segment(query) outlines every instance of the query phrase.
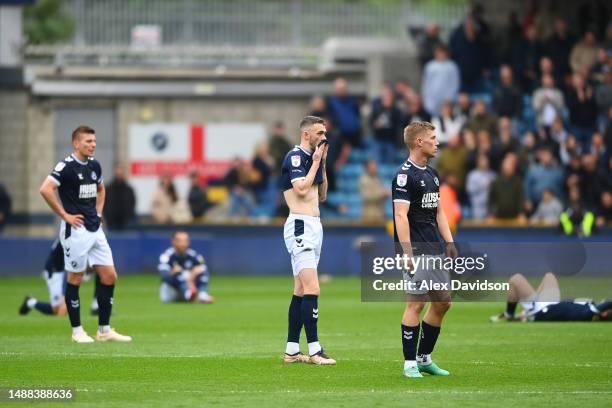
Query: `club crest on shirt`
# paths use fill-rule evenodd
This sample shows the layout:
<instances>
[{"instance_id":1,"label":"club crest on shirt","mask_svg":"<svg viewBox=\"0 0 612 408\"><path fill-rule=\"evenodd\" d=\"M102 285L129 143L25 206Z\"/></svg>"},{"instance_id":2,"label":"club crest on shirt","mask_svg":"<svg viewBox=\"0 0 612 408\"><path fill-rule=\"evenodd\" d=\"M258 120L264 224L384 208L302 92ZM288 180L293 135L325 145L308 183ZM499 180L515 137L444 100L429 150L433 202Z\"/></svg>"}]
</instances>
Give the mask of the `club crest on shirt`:
<instances>
[{"instance_id":1,"label":"club crest on shirt","mask_svg":"<svg viewBox=\"0 0 612 408\"><path fill-rule=\"evenodd\" d=\"M397 185L400 187L402 187L406 185L407 183L407 175L405 174L398 174L397 177Z\"/></svg>"},{"instance_id":2,"label":"club crest on shirt","mask_svg":"<svg viewBox=\"0 0 612 408\"><path fill-rule=\"evenodd\" d=\"M295 155L291 156L291 162L293 167L299 167L301 163L301 156L299 155Z\"/></svg>"},{"instance_id":3,"label":"club crest on shirt","mask_svg":"<svg viewBox=\"0 0 612 408\"><path fill-rule=\"evenodd\" d=\"M95 172L96 171L92 171L91 176L92 180L96 181L97 180L97 176Z\"/></svg>"},{"instance_id":4,"label":"club crest on shirt","mask_svg":"<svg viewBox=\"0 0 612 408\"><path fill-rule=\"evenodd\" d=\"M437 187L438 185L439 187L439 181L438 177L434 177L434 181Z\"/></svg>"},{"instance_id":5,"label":"club crest on shirt","mask_svg":"<svg viewBox=\"0 0 612 408\"><path fill-rule=\"evenodd\" d=\"M420 185L423 187L427 186L426 185L424 180L420 180Z\"/></svg>"}]
</instances>

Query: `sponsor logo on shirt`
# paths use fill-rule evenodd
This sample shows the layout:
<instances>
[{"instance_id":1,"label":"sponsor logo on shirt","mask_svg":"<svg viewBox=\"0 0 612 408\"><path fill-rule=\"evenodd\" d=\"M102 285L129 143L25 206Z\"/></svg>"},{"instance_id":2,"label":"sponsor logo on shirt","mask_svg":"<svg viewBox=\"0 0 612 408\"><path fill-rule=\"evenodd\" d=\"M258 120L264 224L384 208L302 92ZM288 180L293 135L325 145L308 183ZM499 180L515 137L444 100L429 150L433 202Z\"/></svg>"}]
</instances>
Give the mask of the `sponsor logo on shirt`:
<instances>
[{"instance_id":1,"label":"sponsor logo on shirt","mask_svg":"<svg viewBox=\"0 0 612 408\"><path fill-rule=\"evenodd\" d=\"M421 207L424 208L438 208L439 194L438 192L434 192L432 193L425 193L422 198L421 203Z\"/></svg>"},{"instance_id":2,"label":"sponsor logo on shirt","mask_svg":"<svg viewBox=\"0 0 612 408\"><path fill-rule=\"evenodd\" d=\"M79 199L85 199L96 198L97 196L97 185L95 184L82 184L84 185L80 185L79 194Z\"/></svg>"}]
</instances>

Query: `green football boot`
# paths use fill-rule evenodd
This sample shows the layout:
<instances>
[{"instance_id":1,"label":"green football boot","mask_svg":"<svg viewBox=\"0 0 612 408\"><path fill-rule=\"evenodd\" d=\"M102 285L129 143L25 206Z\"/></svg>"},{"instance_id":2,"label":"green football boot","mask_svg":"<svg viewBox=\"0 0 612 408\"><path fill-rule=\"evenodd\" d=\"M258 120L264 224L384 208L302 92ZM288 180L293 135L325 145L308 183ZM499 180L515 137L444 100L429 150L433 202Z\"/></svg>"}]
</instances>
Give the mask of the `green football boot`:
<instances>
[{"instance_id":1,"label":"green football boot","mask_svg":"<svg viewBox=\"0 0 612 408\"><path fill-rule=\"evenodd\" d=\"M421 373L427 373L431 375L449 376L450 372L446 370L442 369L437 366L435 362L432 361L430 364L425 365L419 364L417 365L418 369Z\"/></svg>"}]
</instances>

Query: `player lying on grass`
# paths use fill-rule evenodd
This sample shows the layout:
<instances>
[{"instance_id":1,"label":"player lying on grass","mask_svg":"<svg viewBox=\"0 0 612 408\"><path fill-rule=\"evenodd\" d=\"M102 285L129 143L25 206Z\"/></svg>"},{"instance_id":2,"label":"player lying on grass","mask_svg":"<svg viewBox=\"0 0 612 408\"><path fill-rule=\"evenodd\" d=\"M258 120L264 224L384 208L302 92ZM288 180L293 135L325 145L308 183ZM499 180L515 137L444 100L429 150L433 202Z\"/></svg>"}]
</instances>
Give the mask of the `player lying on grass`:
<instances>
[{"instance_id":1,"label":"player lying on grass","mask_svg":"<svg viewBox=\"0 0 612 408\"><path fill-rule=\"evenodd\" d=\"M558 281L553 273L546 273L536 291L522 274L514 274L509 281L510 287L507 297L506 311L489 319L493 322L508 321L531 321L535 322L554 321L585 321L612 320L612 301L608 300L595 305L592 301L579 299L561 300L560 290ZM521 314L517 316L515 312L519 302L523 310Z\"/></svg>"},{"instance_id":2,"label":"player lying on grass","mask_svg":"<svg viewBox=\"0 0 612 408\"><path fill-rule=\"evenodd\" d=\"M158 268L162 281L160 288L160 300L165 303L180 301L188 301L196 300L200 303L211 304L215 300L208 292L209 273L203 256L190 248L190 238L187 232L183 231L176 231L172 237L172 246L165 251L160 255Z\"/></svg>"}]
</instances>

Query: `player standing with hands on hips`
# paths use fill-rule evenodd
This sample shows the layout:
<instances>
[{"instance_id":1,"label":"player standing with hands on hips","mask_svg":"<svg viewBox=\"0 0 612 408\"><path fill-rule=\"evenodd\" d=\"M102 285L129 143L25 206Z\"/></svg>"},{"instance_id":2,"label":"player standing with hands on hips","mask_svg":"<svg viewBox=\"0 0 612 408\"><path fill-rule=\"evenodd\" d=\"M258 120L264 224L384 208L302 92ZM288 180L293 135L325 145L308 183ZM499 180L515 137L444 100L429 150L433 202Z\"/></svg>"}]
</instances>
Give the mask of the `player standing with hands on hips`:
<instances>
[{"instance_id":1,"label":"player standing with hands on hips","mask_svg":"<svg viewBox=\"0 0 612 408\"><path fill-rule=\"evenodd\" d=\"M132 341L131 337L122 335L113 330L109 324L113 301L113 295L117 274L113 262L112 253L100 224L105 198L105 191L100 164L93 158L96 147L96 132L88 126L80 126L72 132L73 153L58 163L39 189L41 194L51 209L61 218L60 239L64 251L65 269L68 274L65 295L67 309L72 329L72 340L78 343L90 343L95 341L84 331L80 321L80 310L79 287L88 264L93 267L100 278L101 284L98 291L97 299L99 307L99 327L96 337L96 341L114 341L125 342Z\"/></svg>"},{"instance_id":2,"label":"player standing with hands on hips","mask_svg":"<svg viewBox=\"0 0 612 408\"><path fill-rule=\"evenodd\" d=\"M328 148L324 120L314 116L305 116L300 123L301 143L287 154L282 164L281 175L282 188L290 213L284 226L284 240L291 258L294 280L293 294L288 313L288 334L286 350L283 359L285 363L305 362L320 365L335 365L336 361L326 355L318 340L317 325L319 313L318 300L320 292L317 270L322 244L323 232L320 220L319 202L326 201L328 184L325 171ZM308 343L309 355L301 354L299 347L299 340L302 326L304 326Z\"/></svg>"},{"instance_id":3,"label":"player standing with hands on hips","mask_svg":"<svg viewBox=\"0 0 612 408\"><path fill-rule=\"evenodd\" d=\"M434 375L449 375L449 372L440 368L432 361L431 356L439 334L443 318L451 304L450 290L429 290L420 286L422 282L450 283L449 271L425 269L421 266L417 271L412 260L412 256L429 257L456 257L457 253L447 219L439 202L439 177L437 172L427 164L428 160L436 155L439 143L436 138L433 125L428 122L413 122L404 129L404 141L409 151L409 156L396 173L392 183L392 192L394 223L394 242L408 259L403 278L414 285L407 290L407 301L401 324L404 361L404 376L411 378L422 378L422 372ZM422 321L420 315L428 299L431 303Z\"/></svg>"}]
</instances>

